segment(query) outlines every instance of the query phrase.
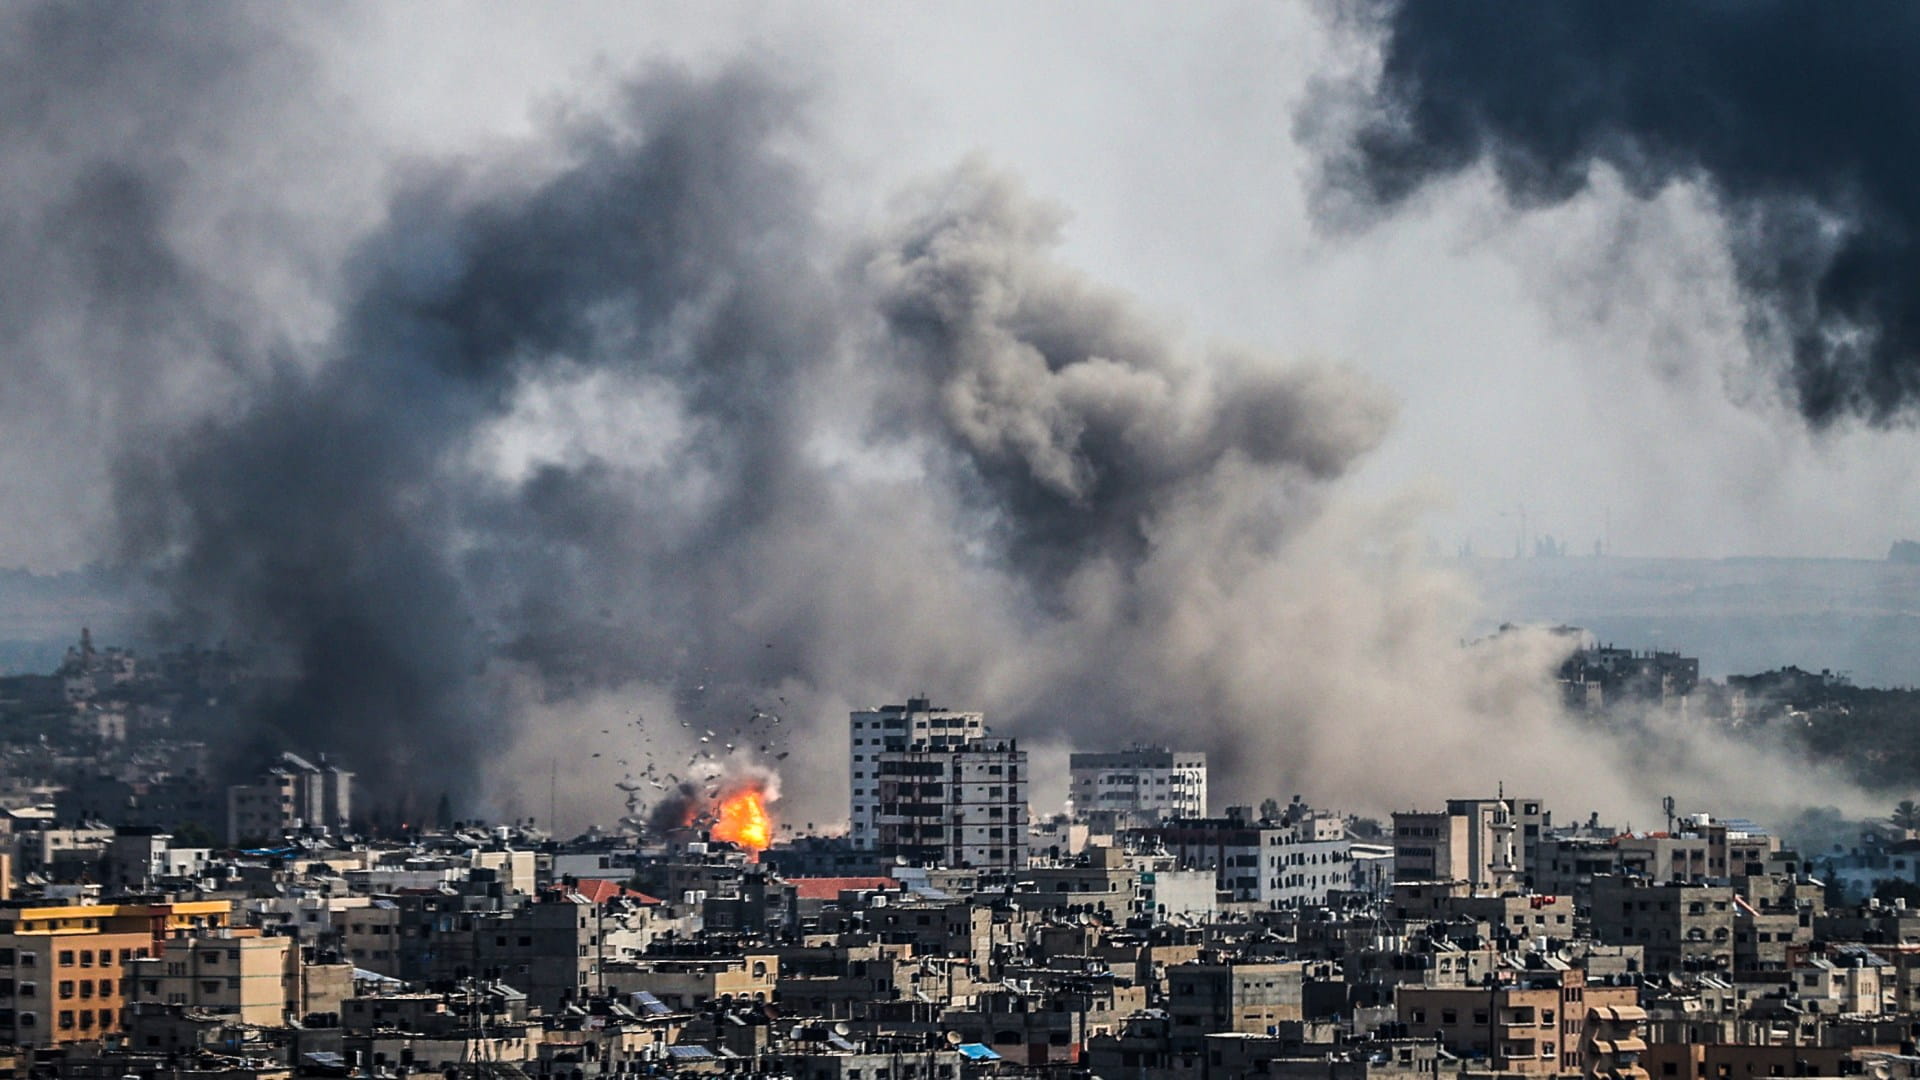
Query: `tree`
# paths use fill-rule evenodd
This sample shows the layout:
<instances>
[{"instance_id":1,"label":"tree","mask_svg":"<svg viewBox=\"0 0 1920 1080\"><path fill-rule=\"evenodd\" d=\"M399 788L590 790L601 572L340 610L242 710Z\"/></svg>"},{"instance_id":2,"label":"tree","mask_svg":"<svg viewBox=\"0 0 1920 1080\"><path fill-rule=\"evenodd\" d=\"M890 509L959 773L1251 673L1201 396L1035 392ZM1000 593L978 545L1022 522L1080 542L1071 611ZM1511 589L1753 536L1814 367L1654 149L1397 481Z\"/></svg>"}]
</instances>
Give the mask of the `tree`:
<instances>
[{"instance_id":1,"label":"tree","mask_svg":"<svg viewBox=\"0 0 1920 1080\"><path fill-rule=\"evenodd\" d=\"M1873 894L1874 898L1889 904L1897 900L1903 900L1909 908L1920 908L1920 886L1900 879L1883 879L1875 883Z\"/></svg>"},{"instance_id":2,"label":"tree","mask_svg":"<svg viewBox=\"0 0 1920 1080\"><path fill-rule=\"evenodd\" d=\"M1894 809L1891 819L1892 823L1903 829L1913 829L1920 828L1920 804L1911 798L1900 801Z\"/></svg>"},{"instance_id":3,"label":"tree","mask_svg":"<svg viewBox=\"0 0 1920 1080\"><path fill-rule=\"evenodd\" d=\"M175 846L187 848L210 848L218 846L219 841L209 829L197 822L189 822L174 830L172 837Z\"/></svg>"}]
</instances>

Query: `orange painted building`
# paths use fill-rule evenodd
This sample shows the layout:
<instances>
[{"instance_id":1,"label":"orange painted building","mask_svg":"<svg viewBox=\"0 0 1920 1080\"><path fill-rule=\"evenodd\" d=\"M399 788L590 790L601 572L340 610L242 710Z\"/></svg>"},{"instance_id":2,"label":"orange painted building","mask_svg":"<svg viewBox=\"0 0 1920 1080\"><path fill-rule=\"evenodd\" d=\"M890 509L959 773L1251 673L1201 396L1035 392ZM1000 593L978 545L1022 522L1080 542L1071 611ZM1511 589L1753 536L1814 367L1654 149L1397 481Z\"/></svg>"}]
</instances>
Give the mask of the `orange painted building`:
<instances>
[{"instance_id":1,"label":"orange painted building","mask_svg":"<svg viewBox=\"0 0 1920 1080\"><path fill-rule=\"evenodd\" d=\"M127 963L155 953L169 937L230 925L232 906L223 900L176 904L94 904L0 907L0 1038L21 1046L54 1046L97 1039L119 1031Z\"/></svg>"}]
</instances>

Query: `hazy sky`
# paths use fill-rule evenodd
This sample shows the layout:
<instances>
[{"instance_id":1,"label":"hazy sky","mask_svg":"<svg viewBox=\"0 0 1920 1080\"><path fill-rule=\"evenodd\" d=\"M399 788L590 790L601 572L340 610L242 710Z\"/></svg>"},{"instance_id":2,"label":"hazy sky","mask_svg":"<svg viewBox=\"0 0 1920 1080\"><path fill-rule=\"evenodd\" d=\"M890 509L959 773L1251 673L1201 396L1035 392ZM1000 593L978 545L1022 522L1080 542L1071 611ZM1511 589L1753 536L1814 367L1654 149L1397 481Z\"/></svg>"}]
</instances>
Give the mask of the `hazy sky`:
<instances>
[{"instance_id":1,"label":"hazy sky","mask_svg":"<svg viewBox=\"0 0 1920 1080\"><path fill-rule=\"evenodd\" d=\"M1340 103L1363 97L1377 74L1378 28L1331 25L1322 8L1307 4L890 6L886 5L577 4L511 6L439 4L307 9L279 30L296 45L305 102L287 122L240 130L210 151L272 186L236 198L303 221L306 250L284 251L285 318L325 309L306 290L327 287L325 249L373 226L385 188L414 161L487 152L525 136L558 111L592 107L618 78L664 58L709 68L747 56L812 90L813 158L833 211L850 231L877 220L901 184L978 153L1069 210L1064 257L1128 291L1185 332L1348 365L1384 383L1400 400L1400 422L1356 478L1357 490L1379 498L1413 492L1433 505L1425 528L1445 552L1468 540L1483 554L1510 551L1522 520L1586 552L1610 521L1614 550L1624 554L1790 554L1880 556L1894 538L1920 534L1911 430L1865 430L1850 421L1814 436L1777 401L1778 357L1752 354L1720 209L1706 185L1679 179L1650 194L1628 192L1599 165L1591 189L1557 206L1516 211L1484 166L1440 179L1363 225L1328 208L1322 168L1343 124ZM96 556L100 438L53 447L11 448L19 465L43 475L0 480L0 563L55 569ZM43 437L114 422L112 407L83 401L81 415Z\"/></svg>"},{"instance_id":2,"label":"hazy sky","mask_svg":"<svg viewBox=\"0 0 1920 1080\"><path fill-rule=\"evenodd\" d=\"M844 159L838 206L856 224L875 215L898 183L978 152L1070 209L1066 257L1137 295L1190 332L1349 364L1388 385L1401 401L1401 422L1358 480L1369 494L1417 491L1434 499L1429 531L1446 552L1468 539L1484 554L1511 550L1521 519L1585 552L1610 523L1619 554L1793 554L1880 557L1894 538L1920 534L1920 507L1912 497L1914 435L1847 424L1814 436L1776 398L1777 357L1753 354L1741 331L1746 303L1730 269L1725 223L1709 189L1682 180L1641 198L1599 168L1592 191L1546 210L1513 210L1485 167L1443 180L1366 227L1341 227L1314 211L1325 149L1302 125L1339 126L1324 102L1362 91L1374 76L1379 38L1367 26L1335 28L1315 4L1182 5L981 4L942 10L864 5L631 7L580 5L519 11L430 6L369 11L354 31L335 31L325 52L366 124L400 145L457 148L519 130L599 77L663 55L708 64L755 52L819 88L819 130Z\"/></svg>"}]
</instances>

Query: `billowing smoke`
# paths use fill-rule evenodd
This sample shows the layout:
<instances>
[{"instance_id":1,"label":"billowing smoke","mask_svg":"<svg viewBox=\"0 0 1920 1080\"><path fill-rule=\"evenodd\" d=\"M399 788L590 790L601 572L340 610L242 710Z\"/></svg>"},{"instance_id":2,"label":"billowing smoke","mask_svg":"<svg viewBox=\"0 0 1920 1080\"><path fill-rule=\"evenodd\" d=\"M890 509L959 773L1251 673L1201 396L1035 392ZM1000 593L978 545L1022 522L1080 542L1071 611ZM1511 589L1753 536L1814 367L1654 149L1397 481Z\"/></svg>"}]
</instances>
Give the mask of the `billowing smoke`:
<instances>
[{"instance_id":1,"label":"billowing smoke","mask_svg":"<svg viewBox=\"0 0 1920 1080\"><path fill-rule=\"evenodd\" d=\"M833 171L810 129L809 99L775 74L656 68L622 84L605 105L560 112L526 141L449 161L399 161L379 209L230 223L250 250L292 245L307 277L249 276L165 225L194 215L116 195L92 221L109 249L152 250L154 302L174 329L124 358L150 383L194 372L195 401L153 408L115 449L114 550L153 574L179 627L250 644L284 673L284 691L248 719L256 744L335 753L363 776L368 804L424 808L447 791L458 811L607 820L653 762L667 820L708 796L692 766L703 749L779 766L797 821L845 814L846 710L926 690L953 707L978 707L1040 755L1152 737L1211 752L1220 795L1244 801L1295 790L1342 807L1385 810L1535 777L1571 803L1611 810L1654 801L1630 748L1564 722L1549 683L1561 643L1523 632L1462 646L1480 612L1471 590L1422 555L1419 498L1368 504L1341 481L1387 435L1394 409L1381 388L1346 369L1188 337L1137 300L1094 281L1058 256L1065 214L990 165L969 160L900 194L892 210L848 225L821 210ZM85 310L97 281L16 317L29 330ZM1728 772L1690 778L1703 793L1752 793L1751 762L1729 758ZM178 187L136 186L211 206L221 190L191 161ZM155 172L115 150L107 178Z\"/></svg>"},{"instance_id":2,"label":"billowing smoke","mask_svg":"<svg viewBox=\"0 0 1920 1080\"><path fill-rule=\"evenodd\" d=\"M1864 11L1778 2L1689 4L1582 2L1540 5L1414 2L1380 6L1385 33L1376 112L1358 131L1348 165L1329 179L1387 206L1406 200L1432 180L1489 162L1515 201L1533 205L1563 201L1586 189L1600 165L1615 170L1635 192L1649 196L1670 183L1702 181L1711 187L1731 221L1735 264L1753 303L1748 332L1762 352L1785 356L1784 385L1815 426L1854 416L1882 424L1909 421L1920 390L1920 320L1911 301L1920 291L1920 197L1910 179L1920 152L1906 57L1920 40L1920 12L1898 5Z\"/></svg>"}]
</instances>

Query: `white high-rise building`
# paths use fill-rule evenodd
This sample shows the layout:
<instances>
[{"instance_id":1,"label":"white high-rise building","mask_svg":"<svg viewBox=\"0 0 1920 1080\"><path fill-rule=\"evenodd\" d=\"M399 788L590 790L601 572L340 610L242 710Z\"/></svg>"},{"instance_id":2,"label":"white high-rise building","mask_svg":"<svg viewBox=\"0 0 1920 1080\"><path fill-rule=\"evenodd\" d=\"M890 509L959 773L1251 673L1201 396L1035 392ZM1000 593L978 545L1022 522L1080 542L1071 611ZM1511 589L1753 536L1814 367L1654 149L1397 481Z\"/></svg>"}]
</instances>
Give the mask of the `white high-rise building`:
<instances>
[{"instance_id":1,"label":"white high-rise building","mask_svg":"<svg viewBox=\"0 0 1920 1080\"><path fill-rule=\"evenodd\" d=\"M928 698L909 698L905 705L889 705L870 710L855 711L850 714L851 840L858 850L875 850L878 841L877 818L879 803L879 763L882 752L901 752L917 746L932 749L947 749L976 742L986 737L984 714L933 708Z\"/></svg>"},{"instance_id":2,"label":"white high-rise building","mask_svg":"<svg viewBox=\"0 0 1920 1080\"><path fill-rule=\"evenodd\" d=\"M913 698L905 704L851 714L852 836L855 847L923 865L979 869L983 884L1005 884L1027 864L1027 754L1013 741L988 738L982 713L934 709L926 698Z\"/></svg>"},{"instance_id":3,"label":"white high-rise building","mask_svg":"<svg viewBox=\"0 0 1920 1080\"><path fill-rule=\"evenodd\" d=\"M1205 753L1168 750L1163 747L1138 745L1119 752L1077 752L1070 755L1070 792L1076 816L1084 817L1105 811L1156 819L1206 817L1207 770Z\"/></svg>"}]
</instances>

